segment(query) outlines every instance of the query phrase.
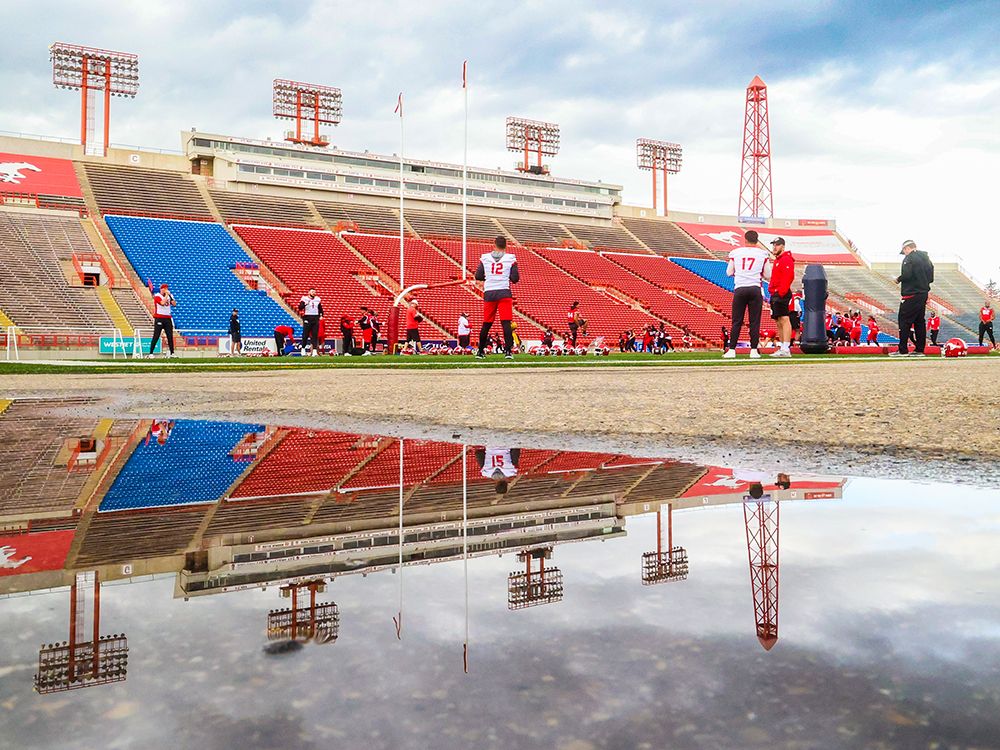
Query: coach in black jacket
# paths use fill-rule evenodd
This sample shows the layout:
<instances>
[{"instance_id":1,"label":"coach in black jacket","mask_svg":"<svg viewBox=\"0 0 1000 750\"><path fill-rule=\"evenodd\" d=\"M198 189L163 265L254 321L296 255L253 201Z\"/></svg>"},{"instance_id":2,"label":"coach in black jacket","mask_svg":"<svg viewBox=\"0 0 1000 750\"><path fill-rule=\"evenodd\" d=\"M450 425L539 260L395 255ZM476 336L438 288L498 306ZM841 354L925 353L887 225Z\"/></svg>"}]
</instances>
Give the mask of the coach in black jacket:
<instances>
[{"instance_id":1,"label":"coach in black jacket","mask_svg":"<svg viewBox=\"0 0 1000 750\"><path fill-rule=\"evenodd\" d=\"M895 281L900 284L901 300L898 314L899 336L900 341L897 356L907 355L909 332L912 326L915 336L915 347L910 356L923 356L926 342L926 307L931 285L934 280L934 267L927 253L917 249L916 243L908 239L902 246L901 253L904 257L901 266L901 274Z\"/></svg>"}]
</instances>

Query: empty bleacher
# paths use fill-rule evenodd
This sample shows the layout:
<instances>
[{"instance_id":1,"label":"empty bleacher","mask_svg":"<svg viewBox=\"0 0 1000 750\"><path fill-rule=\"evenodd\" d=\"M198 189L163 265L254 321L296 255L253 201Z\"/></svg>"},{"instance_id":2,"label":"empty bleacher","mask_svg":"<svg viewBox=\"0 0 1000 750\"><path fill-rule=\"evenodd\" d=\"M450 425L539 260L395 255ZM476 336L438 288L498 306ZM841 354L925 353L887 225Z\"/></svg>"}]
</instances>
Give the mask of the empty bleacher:
<instances>
[{"instance_id":1,"label":"empty bleacher","mask_svg":"<svg viewBox=\"0 0 1000 750\"><path fill-rule=\"evenodd\" d=\"M233 499L326 492L338 486L350 472L375 451L376 447L362 436L354 434L293 428L288 429L278 445L260 460L229 496Z\"/></svg>"},{"instance_id":2,"label":"empty bleacher","mask_svg":"<svg viewBox=\"0 0 1000 750\"><path fill-rule=\"evenodd\" d=\"M702 339L714 342L718 339L721 326L726 324L727 318L711 310L705 309L681 297L669 293L627 270L606 257L593 252L537 248L536 252L591 286L613 288L633 299L641 302L652 314L673 324L674 328L671 333L675 335L685 326Z\"/></svg>"},{"instance_id":3,"label":"empty bleacher","mask_svg":"<svg viewBox=\"0 0 1000 750\"><path fill-rule=\"evenodd\" d=\"M705 474L705 467L696 465L684 463L669 462L661 465L655 469L644 478L625 495L625 502L649 503L658 505L668 500L682 496L686 490Z\"/></svg>"},{"instance_id":4,"label":"empty bleacher","mask_svg":"<svg viewBox=\"0 0 1000 750\"><path fill-rule=\"evenodd\" d=\"M92 253L93 249L77 218L0 211L0 274L10 282L0 284L0 308L17 324L23 326L60 327L109 331L114 325L97 297L94 289L70 286L64 271L69 265L74 253Z\"/></svg>"},{"instance_id":5,"label":"empty bleacher","mask_svg":"<svg viewBox=\"0 0 1000 750\"><path fill-rule=\"evenodd\" d=\"M386 206L319 201L313 201L314 206L322 217L332 228L341 222L354 222L360 231L365 232L385 233L398 235L400 227L399 216L395 210Z\"/></svg>"},{"instance_id":6,"label":"empty bleacher","mask_svg":"<svg viewBox=\"0 0 1000 750\"><path fill-rule=\"evenodd\" d=\"M299 199L216 190L211 190L210 195L226 222L261 223L269 223L299 226L315 226L317 223L306 202Z\"/></svg>"},{"instance_id":7,"label":"empty bleacher","mask_svg":"<svg viewBox=\"0 0 1000 750\"><path fill-rule=\"evenodd\" d=\"M216 510L204 534L206 538L227 534L256 532L266 529L295 527L302 525L316 499L311 498L296 498L271 498L261 501L222 502Z\"/></svg>"},{"instance_id":8,"label":"empty bleacher","mask_svg":"<svg viewBox=\"0 0 1000 750\"><path fill-rule=\"evenodd\" d=\"M462 237L462 214L408 209L404 212L406 220L415 231L423 237L458 238ZM468 239L491 240L501 234L499 228L489 217L470 214L467 217L467 235Z\"/></svg>"},{"instance_id":9,"label":"empty bleacher","mask_svg":"<svg viewBox=\"0 0 1000 750\"><path fill-rule=\"evenodd\" d=\"M70 563L81 568L90 568L100 565L121 563L182 553L189 548L205 515L205 508L171 508L140 512L104 513L95 514L84 536L78 553Z\"/></svg>"},{"instance_id":10,"label":"empty bleacher","mask_svg":"<svg viewBox=\"0 0 1000 750\"><path fill-rule=\"evenodd\" d=\"M561 225L552 221L512 219L507 217L500 219L501 223L512 236L519 242L523 244L551 244L558 246L561 240L571 240L572 238Z\"/></svg>"},{"instance_id":11,"label":"empty bleacher","mask_svg":"<svg viewBox=\"0 0 1000 750\"><path fill-rule=\"evenodd\" d=\"M177 420L164 444L152 439L137 446L102 499L100 511L116 511L211 502L220 498L248 466L244 463L231 456L232 450L246 434L263 431L263 425L196 420Z\"/></svg>"},{"instance_id":12,"label":"empty bleacher","mask_svg":"<svg viewBox=\"0 0 1000 750\"><path fill-rule=\"evenodd\" d=\"M704 247L671 222L664 219L654 219L623 217L621 221L625 227L648 247L659 254L698 257L711 257Z\"/></svg>"},{"instance_id":13,"label":"empty bleacher","mask_svg":"<svg viewBox=\"0 0 1000 750\"><path fill-rule=\"evenodd\" d=\"M521 280L514 288L515 308L560 336L568 332L566 314L572 301L580 301L582 316L588 320L588 336L579 336L578 343L603 335L610 346L624 329L637 329L659 322L647 314L601 294L577 279L564 272L527 248L509 248L516 254ZM469 268L474 270L482 254L492 251L492 244L479 243L468 243ZM436 245L457 261L461 258L461 242L437 241Z\"/></svg>"},{"instance_id":14,"label":"empty bleacher","mask_svg":"<svg viewBox=\"0 0 1000 750\"><path fill-rule=\"evenodd\" d=\"M598 249L625 250L633 250L637 252L648 254L650 251L634 238L631 234L615 224L567 224L563 225L577 238L589 244L591 248Z\"/></svg>"},{"instance_id":15,"label":"empty bleacher","mask_svg":"<svg viewBox=\"0 0 1000 750\"><path fill-rule=\"evenodd\" d=\"M986 298L985 292L961 272L958 267L952 264L938 263L935 268L935 280L932 286L932 294L940 297L955 308L956 313L970 315L969 320L974 322L974 330L978 330L978 312Z\"/></svg>"},{"instance_id":16,"label":"empty bleacher","mask_svg":"<svg viewBox=\"0 0 1000 750\"><path fill-rule=\"evenodd\" d=\"M174 310L175 325L181 332L226 333L232 309L240 309L243 336L271 336L276 325L283 324L297 326L297 322L266 292L247 288L232 270L237 263L250 263L251 259L223 227L215 223L112 216L106 216L106 222L141 280L150 280L155 286L167 282L178 303Z\"/></svg>"},{"instance_id":17,"label":"empty bleacher","mask_svg":"<svg viewBox=\"0 0 1000 750\"><path fill-rule=\"evenodd\" d=\"M82 166L102 214L146 214L155 216L211 219L211 213L195 184L182 173L178 172L93 163L87 162Z\"/></svg>"},{"instance_id":18,"label":"empty bleacher","mask_svg":"<svg viewBox=\"0 0 1000 750\"><path fill-rule=\"evenodd\" d=\"M58 461L67 440L93 435L97 420L54 415L39 416L39 410L48 406L63 406L61 402L42 402L26 400L14 400L0 416L0 518L29 517L36 514L62 515L70 513L90 474L86 471L71 471L64 461Z\"/></svg>"}]
</instances>

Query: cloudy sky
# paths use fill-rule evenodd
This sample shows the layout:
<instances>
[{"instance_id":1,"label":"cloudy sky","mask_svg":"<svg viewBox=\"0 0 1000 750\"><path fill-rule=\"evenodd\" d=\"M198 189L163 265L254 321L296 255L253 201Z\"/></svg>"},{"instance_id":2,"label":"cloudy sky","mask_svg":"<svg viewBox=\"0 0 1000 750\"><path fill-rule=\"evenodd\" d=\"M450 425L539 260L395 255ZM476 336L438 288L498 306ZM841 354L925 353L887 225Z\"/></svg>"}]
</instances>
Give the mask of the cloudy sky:
<instances>
[{"instance_id":1,"label":"cloudy sky","mask_svg":"<svg viewBox=\"0 0 1000 750\"><path fill-rule=\"evenodd\" d=\"M989 230L1000 194L992 176L1000 172L1000 1L942 2L804 0L600 3L583 0L445 2L196 0L5 3L5 39L0 51L0 129L72 137L78 131L78 105L69 93L52 89L46 45L56 40L138 52L143 83L137 100L113 103L112 141L177 149L180 129L192 128L251 137L279 137L283 126L270 118L270 84L276 76L340 86L344 92L344 122L332 135L333 143L348 149L395 152L399 126L392 114L398 91L406 92L407 152L415 157L461 161L461 62L468 57L472 75L470 163L490 167L512 165L513 156L504 151L504 117L513 114L560 123L563 151L552 161L555 174L622 183L627 203L646 204L651 200L648 176L635 168L634 139L642 136L677 141L684 146L684 166L670 186L673 209L733 214L736 210L744 89L755 74L770 86L775 214L790 218L833 217L869 258L893 258L901 240L912 237L941 261L959 255L977 276L1000 278L995 242Z\"/></svg>"}]
</instances>

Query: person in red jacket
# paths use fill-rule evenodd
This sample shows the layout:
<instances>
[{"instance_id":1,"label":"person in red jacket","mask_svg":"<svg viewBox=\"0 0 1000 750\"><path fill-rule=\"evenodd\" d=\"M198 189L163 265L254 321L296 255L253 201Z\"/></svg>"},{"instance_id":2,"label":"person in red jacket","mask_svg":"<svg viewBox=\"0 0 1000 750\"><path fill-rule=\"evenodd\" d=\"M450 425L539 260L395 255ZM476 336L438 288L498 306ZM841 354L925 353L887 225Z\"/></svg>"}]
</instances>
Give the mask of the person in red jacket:
<instances>
[{"instance_id":1,"label":"person in red jacket","mask_svg":"<svg viewBox=\"0 0 1000 750\"><path fill-rule=\"evenodd\" d=\"M880 329L878 324L874 316L869 316L867 323L868 329L868 334L866 343L871 344L878 344L878 336Z\"/></svg>"},{"instance_id":2,"label":"person in red jacket","mask_svg":"<svg viewBox=\"0 0 1000 750\"><path fill-rule=\"evenodd\" d=\"M283 356L286 342L294 343L294 331L289 325L279 325L274 328L274 338L277 351L277 356Z\"/></svg>"},{"instance_id":3,"label":"person in red jacket","mask_svg":"<svg viewBox=\"0 0 1000 750\"><path fill-rule=\"evenodd\" d=\"M932 345L937 346L938 344L937 340L939 333L941 320L936 311L932 310L926 324L926 327L930 335Z\"/></svg>"},{"instance_id":4,"label":"person in red jacket","mask_svg":"<svg viewBox=\"0 0 1000 750\"><path fill-rule=\"evenodd\" d=\"M407 309L406 318L406 342L417 352L421 352L421 343L419 329L419 323L423 321L423 317L418 313L419 302L414 298Z\"/></svg>"},{"instance_id":5,"label":"person in red jacket","mask_svg":"<svg viewBox=\"0 0 1000 750\"><path fill-rule=\"evenodd\" d=\"M862 321L860 311L855 311L852 322L851 339L852 345L860 345L862 330Z\"/></svg>"},{"instance_id":6,"label":"person in red jacket","mask_svg":"<svg viewBox=\"0 0 1000 750\"><path fill-rule=\"evenodd\" d=\"M778 348L771 356L781 358L790 358L790 347L792 336L791 314L792 310L792 293L791 288L795 274L795 260L791 253L785 249L785 240L779 237L771 241L772 249L771 275L769 283L771 314L777 328Z\"/></svg>"},{"instance_id":7,"label":"person in red jacket","mask_svg":"<svg viewBox=\"0 0 1000 750\"><path fill-rule=\"evenodd\" d=\"M983 307L980 310L979 341L979 345L982 346L984 342L984 336L988 336L990 340L992 347L996 349L996 344L994 336L993 323L995 316L995 311L992 307L990 301L986 300Z\"/></svg>"}]
</instances>

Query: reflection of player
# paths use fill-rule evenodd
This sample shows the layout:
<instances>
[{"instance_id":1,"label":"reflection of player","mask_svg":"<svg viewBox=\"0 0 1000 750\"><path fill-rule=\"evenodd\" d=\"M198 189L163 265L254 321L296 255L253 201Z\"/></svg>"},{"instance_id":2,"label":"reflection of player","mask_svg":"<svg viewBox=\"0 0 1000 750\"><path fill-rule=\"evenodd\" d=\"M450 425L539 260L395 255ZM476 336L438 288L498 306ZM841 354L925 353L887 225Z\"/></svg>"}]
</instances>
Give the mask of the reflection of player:
<instances>
[{"instance_id":1,"label":"reflection of player","mask_svg":"<svg viewBox=\"0 0 1000 750\"><path fill-rule=\"evenodd\" d=\"M500 448L487 446L475 450L475 458L483 476L496 482L496 493L505 494L508 488L508 480L517 475L520 455L520 448Z\"/></svg>"},{"instance_id":2,"label":"reflection of player","mask_svg":"<svg viewBox=\"0 0 1000 750\"><path fill-rule=\"evenodd\" d=\"M484 281L484 321L481 328L477 356L480 360L485 358L485 348L489 340L489 332L493 322L498 314L503 331L505 358L512 359L513 339L513 332L511 324L513 315L511 284L520 281L519 272L515 255L506 251L507 242L505 237L497 236L494 250L481 256L475 275L476 280Z\"/></svg>"},{"instance_id":3,"label":"reflection of player","mask_svg":"<svg viewBox=\"0 0 1000 750\"><path fill-rule=\"evenodd\" d=\"M166 443L174 426L174 422L169 420L154 420L146 437L145 444L149 443L151 439L155 439L158 445L162 445Z\"/></svg>"}]
</instances>

